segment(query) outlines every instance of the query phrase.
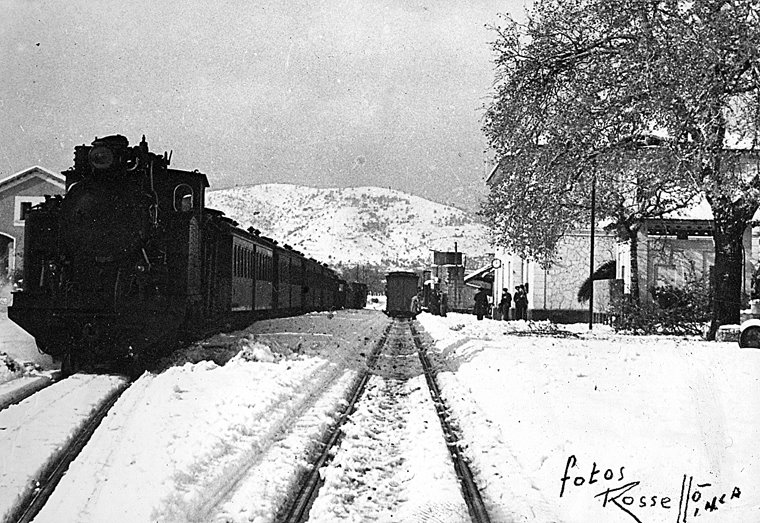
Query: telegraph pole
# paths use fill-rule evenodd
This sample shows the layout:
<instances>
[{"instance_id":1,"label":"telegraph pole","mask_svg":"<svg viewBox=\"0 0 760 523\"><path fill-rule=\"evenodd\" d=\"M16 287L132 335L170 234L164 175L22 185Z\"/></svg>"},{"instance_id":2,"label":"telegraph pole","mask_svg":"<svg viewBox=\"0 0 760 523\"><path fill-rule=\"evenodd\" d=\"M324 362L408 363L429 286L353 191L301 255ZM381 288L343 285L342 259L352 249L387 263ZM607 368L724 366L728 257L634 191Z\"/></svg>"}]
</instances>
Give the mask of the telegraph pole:
<instances>
[{"instance_id":1,"label":"telegraph pole","mask_svg":"<svg viewBox=\"0 0 760 523\"><path fill-rule=\"evenodd\" d=\"M589 311L589 330L593 330L593 312L594 290L594 278L593 280L594 269L595 217L596 181L595 174L592 179L591 198L591 214L590 218L591 222L590 231L590 261L589 276L590 284Z\"/></svg>"}]
</instances>

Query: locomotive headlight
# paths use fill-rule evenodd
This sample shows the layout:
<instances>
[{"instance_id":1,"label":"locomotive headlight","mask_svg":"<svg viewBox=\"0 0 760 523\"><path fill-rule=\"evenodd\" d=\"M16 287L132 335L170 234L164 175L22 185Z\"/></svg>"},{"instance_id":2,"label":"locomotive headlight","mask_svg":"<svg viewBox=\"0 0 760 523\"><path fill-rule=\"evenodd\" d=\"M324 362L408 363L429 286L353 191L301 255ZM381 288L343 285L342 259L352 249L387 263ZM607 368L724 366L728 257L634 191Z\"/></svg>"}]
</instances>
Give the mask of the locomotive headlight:
<instances>
[{"instance_id":1,"label":"locomotive headlight","mask_svg":"<svg viewBox=\"0 0 760 523\"><path fill-rule=\"evenodd\" d=\"M89 159L90 163L95 169L99 169L101 170L111 168L114 162L114 155L112 150L105 146L94 146L89 153Z\"/></svg>"}]
</instances>

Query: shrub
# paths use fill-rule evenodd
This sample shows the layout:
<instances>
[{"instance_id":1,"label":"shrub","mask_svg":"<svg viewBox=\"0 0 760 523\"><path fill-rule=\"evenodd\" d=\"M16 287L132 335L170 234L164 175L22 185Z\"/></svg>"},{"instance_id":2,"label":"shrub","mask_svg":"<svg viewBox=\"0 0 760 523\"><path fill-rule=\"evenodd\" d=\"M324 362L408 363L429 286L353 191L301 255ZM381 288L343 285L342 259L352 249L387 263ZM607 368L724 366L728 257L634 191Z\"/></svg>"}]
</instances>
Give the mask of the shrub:
<instances>
[{"instance_id":1,"label":"shrub","mask_svg":"<svg viewBox=\"0 0 760 523\"><path fill-rule=\"evenodd\" d=\"M627 296L612 305L615 318L613 325L616 331L624 331L636 334L652 334L695 335L702 334L705 322L709 321L711 313L711 296L708 282L701 280L694 280L682 286L666 285L649 288L653 301L650 303L634 304Z\"/></svg>"}]
</instances>

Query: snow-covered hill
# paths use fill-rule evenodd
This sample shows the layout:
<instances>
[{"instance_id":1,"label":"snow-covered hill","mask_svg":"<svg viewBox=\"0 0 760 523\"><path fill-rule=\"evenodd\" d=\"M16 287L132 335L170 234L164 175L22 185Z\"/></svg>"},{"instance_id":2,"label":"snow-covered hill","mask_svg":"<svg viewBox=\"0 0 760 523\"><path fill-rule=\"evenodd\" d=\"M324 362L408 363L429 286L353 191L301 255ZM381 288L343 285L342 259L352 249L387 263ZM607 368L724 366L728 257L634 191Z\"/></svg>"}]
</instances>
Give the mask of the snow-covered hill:
<instances>
[{"instance_id":1,"label":"snow-covered hill","mask_svg":"<svg viewBox=\"0 0 760 523\"><path fill-rule=\"evenodd\" d=\"M287 184L264 184L211 191L207 194L207 206L221 210L244 228L252 226L270 236L330 265L375 264L390 267L429 266L432 257L431 250L453 251L455 241L458 250L465 253L472 262L489 252L486 227L478 222L474 215L463 210L390 189L371 187L321 189Z\"/></svg>"}]
</instances>

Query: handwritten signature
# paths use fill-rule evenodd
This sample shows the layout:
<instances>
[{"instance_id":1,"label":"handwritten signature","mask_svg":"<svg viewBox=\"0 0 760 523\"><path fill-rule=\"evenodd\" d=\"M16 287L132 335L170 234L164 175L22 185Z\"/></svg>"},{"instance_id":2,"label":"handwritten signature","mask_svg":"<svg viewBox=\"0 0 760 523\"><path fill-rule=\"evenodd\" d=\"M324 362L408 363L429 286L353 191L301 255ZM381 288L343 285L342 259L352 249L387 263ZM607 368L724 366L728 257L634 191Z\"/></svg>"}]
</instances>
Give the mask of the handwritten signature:
<instances>
[{"instance_id":1,"label":"handwritten signature","mask_svg":"<svg viewBox=\"0 0 760 523\"><path fill-rule=\"evenodd\" d=\"M569 488L584 488L599 483L598 487L603 489L593 498L601 498L602 507L612 507L622 510L638 523L644 523L634 511L639 513L644 509L672 510L675 506L672 497L653 494L642 495L633 491L640 486L641 481L629 481L621 485L625 479L625 467L600 469L596 462L592 462L589 474L571 474L571 469L578 468L578 461L575 455L571 455L567 460L564 473L561 479L560 498L564 495ZM686 523L692 518L717 511L720 507L741 496L741 489L734 485L730 492L719 489L710 483L694 483L694 476L688 476L684 474L681 485L678 507L678 514L674 523ZM616 482L617 484L610 487L609 482Z\"/></svg>"}]
</instances>

